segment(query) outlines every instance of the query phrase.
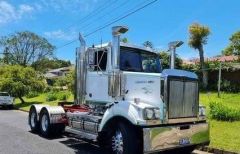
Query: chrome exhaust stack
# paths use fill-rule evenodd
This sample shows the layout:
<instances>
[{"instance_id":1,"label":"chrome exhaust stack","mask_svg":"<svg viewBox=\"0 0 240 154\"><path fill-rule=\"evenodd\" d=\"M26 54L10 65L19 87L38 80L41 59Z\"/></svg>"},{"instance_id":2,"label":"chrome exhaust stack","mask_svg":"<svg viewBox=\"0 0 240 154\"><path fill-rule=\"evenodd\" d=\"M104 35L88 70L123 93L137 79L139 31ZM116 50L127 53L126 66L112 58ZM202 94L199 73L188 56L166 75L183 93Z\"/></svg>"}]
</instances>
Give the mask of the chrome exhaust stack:
<instances>
[{"instance_id":1,"label":"chrome exhaust stack","mask_svg":"<svg viewBox=\"0 0 240 154\"><path fill-rule=\"evenodd\" d=\"M122 34L128 31L128 27L122 26L114 26L116 27L112 27L112 41L111 58L111 67L112 71L110 72L108 82L109 80L108 86L108 90L109 96L111 96L115 98L115 99L120 96L121 96L121 79L122 79L120 71L120 38L121 34Z\"/></svg>"},{"instance_id":2,"label":"chrome exhaust stack","mask_svg":"<svg viewBox=\"0 0 240 154\"><path fill-rule=\"evenodd\" d=\"M86 59L85 55L86 47L86 43L82 35L80 33L79 35L80 47L76 49L76 67L75 71L76 75L75 82L76 86L75 99L75 105L79 105L84 103L85 99L86 91L86 70L87 72L86 63Z\"/></svg>"},{"instance_id":3,"label":"chrome exhaust stack","mask_svg":"<svg viewBox=\"0 0 240 154\"><path fill-rule=\"evenodd\" d=\"M167 45L169 45L170 57L170 69L174 69L175 68L175 64L176 52L176 48L181 46L184 42L182 41L175 41L171 42Z\"/></svg>"},{"instance_id":4,"label":"chrome exhaust stack","mask_svg":"<svg viewBox=\"0 0 240 154\"><path fill-rule=\"evenodd\" d=\"M112 37L113 35L112 42L112 59L111 57L112 61L112 66L113 70L119 70L120 56L120 35L126 33L128 31L128 27L124 26L114 26L116 27L112 27Z\"/></svg>"}]
</instances>

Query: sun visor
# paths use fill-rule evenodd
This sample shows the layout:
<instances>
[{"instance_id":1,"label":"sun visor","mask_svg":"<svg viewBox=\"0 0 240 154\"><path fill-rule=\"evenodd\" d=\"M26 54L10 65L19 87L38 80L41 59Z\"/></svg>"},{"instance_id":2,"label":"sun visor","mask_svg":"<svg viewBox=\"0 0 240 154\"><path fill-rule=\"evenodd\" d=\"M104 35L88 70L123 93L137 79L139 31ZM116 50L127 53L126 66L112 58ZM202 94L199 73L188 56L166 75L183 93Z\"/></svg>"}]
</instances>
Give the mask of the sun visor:
<instances>
[{"instance_id":1,"label":"sun visor","mask_svg":"<svg viewBox=\"0 0 240 154\"><path fill-rule=\"evenodd\" d=\"M191 78L194 79L198 79L198 77L195 73L187 71L175 69L164 69L162 72L162 77L166 78L170 76L183 77Z\"/></svg>"}]
</instances>

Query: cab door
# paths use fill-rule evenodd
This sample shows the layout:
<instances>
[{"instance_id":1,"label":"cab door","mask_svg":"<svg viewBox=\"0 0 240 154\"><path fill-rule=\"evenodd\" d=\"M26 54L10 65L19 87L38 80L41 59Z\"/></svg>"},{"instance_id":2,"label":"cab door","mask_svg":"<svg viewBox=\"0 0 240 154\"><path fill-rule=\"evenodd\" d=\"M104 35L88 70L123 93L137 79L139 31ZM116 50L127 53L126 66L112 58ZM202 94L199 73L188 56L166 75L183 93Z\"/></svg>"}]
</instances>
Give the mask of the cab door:
<instances>
[{"instance_id":1,"label":"cab door","mask_svg":"<svg viewBox=\"0 0 240 154\"><path fill-rule=\"evenodd\" d=\"M86 84L86 101L94 102L105 103L109 102L110 100L108 93L108 81L107 66L108 52L107 48L99 48L101 49L96 49L94 50L91 58L93 61L89 64L88 68Z\"/></svg>"}]
</instances>

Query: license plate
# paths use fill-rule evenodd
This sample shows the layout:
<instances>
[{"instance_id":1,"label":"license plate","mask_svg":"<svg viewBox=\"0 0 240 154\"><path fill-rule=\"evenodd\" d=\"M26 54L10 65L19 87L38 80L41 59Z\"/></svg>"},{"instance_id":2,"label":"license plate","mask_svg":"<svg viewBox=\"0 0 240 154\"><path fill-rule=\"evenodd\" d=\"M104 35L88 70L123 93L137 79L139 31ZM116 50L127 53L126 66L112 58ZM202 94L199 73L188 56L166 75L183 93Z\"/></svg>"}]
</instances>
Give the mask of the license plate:
<instances>
[{"instance_id":1,"label":"license plate","mask_svg":"<svg viewBox=\"0 0 240 154\"><path fill-rule=\"evenodd\" d=\"M180 139L179 142L180 145L186 145L190 144L190 140L187 138L183 138L185 139Z\"/></svg>"}]
</instances>

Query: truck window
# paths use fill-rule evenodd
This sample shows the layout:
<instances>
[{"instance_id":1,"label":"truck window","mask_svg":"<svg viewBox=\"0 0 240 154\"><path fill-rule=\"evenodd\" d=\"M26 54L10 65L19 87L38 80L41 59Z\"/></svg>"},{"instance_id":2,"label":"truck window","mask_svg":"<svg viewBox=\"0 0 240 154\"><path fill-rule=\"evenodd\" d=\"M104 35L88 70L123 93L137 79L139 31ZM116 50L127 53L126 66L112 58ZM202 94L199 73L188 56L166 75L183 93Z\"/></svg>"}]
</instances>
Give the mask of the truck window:
<instances>
[{"instance_id":1,"label":"truck window","mask_svg":"<svg viewBox=\"0 0 240 154\"><path fill-rule=\"evenodd\" d=\"M9 94L7 93L0 93L0 96L9 96Z\"/></svg>"},{"instance_id":2,"label":"truck window","mask_svg":"<svg viewBox=\"0 0 240 154\"><path fill-rule=\"evenodd\" d=\"M141 50L137 49L128 48L124 47L121 47L120 58L120 69L123 71L141 72L152 73L161 73L159 57L157 55L157 54Z\"/></svg>"},{"instance_id":3,"label":"truck window","mask_svg":"<svg viewBox=\"0 0 240 154\"><path fill-rule=\"evenodd\" d=\"M107 51L97 51L96 53L95 51L94 66L95 64L94 71L104 71L106 70L107 60Z\"/></svg>"}]
</instances>

